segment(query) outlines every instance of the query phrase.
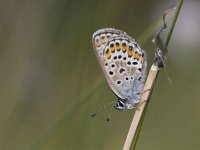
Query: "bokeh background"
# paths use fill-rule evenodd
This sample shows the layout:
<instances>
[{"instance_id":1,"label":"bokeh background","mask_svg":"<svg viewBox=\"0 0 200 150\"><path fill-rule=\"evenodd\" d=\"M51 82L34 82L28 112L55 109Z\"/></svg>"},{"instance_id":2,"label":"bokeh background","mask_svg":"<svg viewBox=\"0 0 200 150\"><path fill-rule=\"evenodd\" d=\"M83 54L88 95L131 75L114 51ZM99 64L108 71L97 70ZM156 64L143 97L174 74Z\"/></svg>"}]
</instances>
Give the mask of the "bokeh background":
<instances>
[{"instance_id":1,"label":"bokeh background","mask_svg":"<svg viewBox=\"0 0 200 150\"><path fill-rule=\"evenodd\" d=\"M158 23L164 11L174 5L179 4L178 0L100 0L0 0L0 150L121 150L123 146L134 112L130 110L121 112L113 111L111 121L107 123L108 110L103 111L94 118L89 117L100 107L116 98L106 82L95 57L91 41L93 32L100 28L111 27L122 29L135 38L147 52L148 58L148 68L152 65L154 53L154 46L151 41L160 24ZM136 149L141 150L200 150L200 144L200 77L200 6L200 0L189 0L184 2L168 48L169 52L166 70L172 81L171 85L162 70L158 77Z\"/></svg>"}]
</instances>

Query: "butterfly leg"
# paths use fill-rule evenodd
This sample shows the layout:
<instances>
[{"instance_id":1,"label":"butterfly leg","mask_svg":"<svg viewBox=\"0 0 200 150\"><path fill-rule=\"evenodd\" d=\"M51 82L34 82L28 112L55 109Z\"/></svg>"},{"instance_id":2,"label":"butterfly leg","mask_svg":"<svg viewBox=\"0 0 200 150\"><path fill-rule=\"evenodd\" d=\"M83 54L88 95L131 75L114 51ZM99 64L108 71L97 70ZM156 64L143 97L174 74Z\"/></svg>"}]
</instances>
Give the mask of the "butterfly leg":
<instances>
[{"instance_id":1,"label":"butterfly leg","mask_svg":"<svg viewBox=\"0 0 200 150\"><path fill-rule=\"evenodd\" d=\"M140 101L140 102L136 108L136 110L140 111L140 109L138 108L140 108L142 104L147 102L147 100L142 100L144 101ZM142 92L142 94L151 90L153 88L150 88L145 90ZM138 91L138 93L139 93L139 92Z\"/></svg>"},{"instance_id":2,"label":"butterfly leg","mask_svg":"<svg viewBox=\"0 0 200 150\"><path fill-rule=\"evenodd\" d=\"M146 100L141 101L138 105L137 104L136 110L140 111L140 107L145 103L148 101Z\"/></svg>"}]
</instances>

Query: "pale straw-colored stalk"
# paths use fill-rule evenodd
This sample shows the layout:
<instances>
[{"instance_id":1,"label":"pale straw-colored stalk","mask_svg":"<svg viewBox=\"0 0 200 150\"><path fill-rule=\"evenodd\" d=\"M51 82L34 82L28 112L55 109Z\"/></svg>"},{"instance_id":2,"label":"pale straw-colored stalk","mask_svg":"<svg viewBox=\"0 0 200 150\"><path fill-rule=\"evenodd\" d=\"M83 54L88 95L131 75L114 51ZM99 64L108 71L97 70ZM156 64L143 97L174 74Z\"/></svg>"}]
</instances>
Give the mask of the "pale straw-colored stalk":
<instances>
[{"instance_id":1,"label":"pale straw-colored stalk","mask_svg":"<svg viewBox=\"0 0 200 150\"><path fill-rule=\"evenodd\" d=\"M141 102L139 105L139 107L135 112L130 128L128 133L126 139L123 149L124 150L131 150L131 149L135 150L135 149L139 135L146 112L146 111L148 107L149 101L153 88L155 82L158 75L160 69L162 69L163 68L158 65L157 59L155 59L155 61L153 65L151 67L145 84L142 96L141 97ZM176 12L167 36L166 41L164 45L166 48L168 45L174 28L180 11L183 3L183 0L180 0L180 2L177 8L176 7ZM167 12L168 14L168 11L173 9L175 8L170 8L172 9L167 10L163 16L164 19ZM164 24L165 26L165 21ZM159 42L158 44L160 44Z\"/></svg>"}]
</instances>

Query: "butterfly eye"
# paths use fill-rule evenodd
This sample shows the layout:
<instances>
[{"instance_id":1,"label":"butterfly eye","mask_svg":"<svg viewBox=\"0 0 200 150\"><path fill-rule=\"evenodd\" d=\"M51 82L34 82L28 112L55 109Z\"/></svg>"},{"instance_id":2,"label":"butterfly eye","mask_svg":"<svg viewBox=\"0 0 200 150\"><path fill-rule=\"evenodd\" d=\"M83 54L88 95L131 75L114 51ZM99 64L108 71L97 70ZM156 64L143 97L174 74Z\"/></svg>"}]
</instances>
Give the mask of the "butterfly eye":
<instances>
[{"instance_id":1,"label":"butterfly eye","mask_svg":"<svg viewBox=\"0 0 200 150\"><path fill-rule=\"evenodd\" d=\"M118 102L118 103L120 107L124 107L124 103L121 101Z\"/></svg>"},{"instance_id":2,"label":"butterfly eye","mask_svg":"<svg viewBox=\"0 0 200 150\"><path fill-rule=\"evenodd\" d=\"M115 107L117 110L121 110L125 109L125 103L123 101L119 100L119 102L118 100Z\"/></svg>"}]
</instances>

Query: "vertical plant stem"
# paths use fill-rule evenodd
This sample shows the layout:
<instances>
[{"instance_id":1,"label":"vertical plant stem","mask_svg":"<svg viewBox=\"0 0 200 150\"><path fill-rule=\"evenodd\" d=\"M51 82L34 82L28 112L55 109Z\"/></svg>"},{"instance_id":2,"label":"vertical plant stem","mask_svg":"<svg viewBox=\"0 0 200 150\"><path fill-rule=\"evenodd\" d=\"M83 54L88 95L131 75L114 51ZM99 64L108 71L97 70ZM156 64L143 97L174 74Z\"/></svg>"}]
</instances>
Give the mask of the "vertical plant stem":
<instances>
[{"instance_id":1,"label":"vertical plant stem","mask_svg":"<svg viewBox=\"0 0 200 150\"><path fill-rule=\"evenodd\" d=\"M178 16L182 7L182 5L184 1L185 0L180 0L180 2L177 8L176 7L176 12L171 26L169 31L167 37L165 44L166 47L168 47L169 42L173 31L177 20L178 18Z\"/></svg>"},{"instance_id":2,"label":"vertical plant stem","mask_svg":"<svg viewBox=\"0 0 200 150\"><path fill-rule=\"evenodd\" d=\"M128 134L124 145L123 150L131 150L131 149L135 150L136 145L138 140L141 129L145 115L149 104L149 99L153 90L153 87L157 77L160 69L157 65L153 64L150 69L148 77L144 87L144 91L141 97L141 105L139 106L139 110L136 110L136 111L133 118ZM183 0L180 0L180 2L176 10L176 13L171 26L165 44L167 48L168 45L174 28L179 14L183 3Z\"/></svg>"}]
</instances>

